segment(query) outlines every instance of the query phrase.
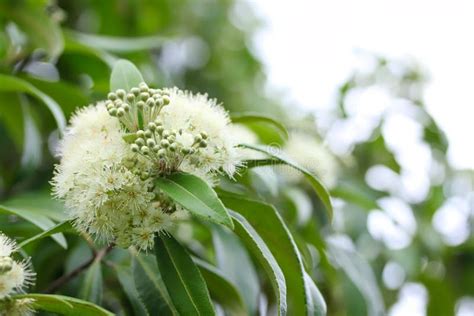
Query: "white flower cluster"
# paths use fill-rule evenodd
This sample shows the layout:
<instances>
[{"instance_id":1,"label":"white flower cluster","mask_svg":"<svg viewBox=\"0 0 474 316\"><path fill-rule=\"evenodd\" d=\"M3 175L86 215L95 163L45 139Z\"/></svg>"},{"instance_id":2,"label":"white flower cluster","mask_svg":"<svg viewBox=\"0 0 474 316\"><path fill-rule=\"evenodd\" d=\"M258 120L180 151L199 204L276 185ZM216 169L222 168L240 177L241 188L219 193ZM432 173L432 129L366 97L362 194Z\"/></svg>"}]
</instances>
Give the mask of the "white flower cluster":
<instances>
[{"instance_id":1,"label":"white flower cluster","mask_svg":"<svg viewBox=\"0 0 474 316\"><path fill-rule=\"evenodd\" d=\"M239 164L237 143L232 136L229 117L222 107L205 95L196 95L176 89L151 89L143 83L127 92L121 89L108 95L108 100L83 109L76 113L60 145L61 163L57 165L52 183L54 196L63 199L79 231L90 233L108 242L113 242L124 248L132 246L145 250L153 246L154 235L169 228L173 223L187 214L181 207L170 200L155 187L153 179L180 171L194 174L213 184L219 173L233 174Z\"/></svg>"},{"instance_id":2,"label":"white flower cluster","mask_svg":"<svg viewBox=\"0 0 474 316\"><path fill-rule=\"evenodd\" d=\"M320 141L313 136L300 132L292 132L288 140L283 149L284 153L293 160L318 176L325 185L331 188L336 184L338 176L339 167L334 156L327 147L323 145ZM281 171L283 175L289 182L296 182L302 179L302 174L293 169L288 167Z\"/></svg>"},{"instance_id":3,"label":"white flower cluster","mask_svg":"<svg viewBox=\"0 0 474 316\"><path fill-rule=\"evenodd\" d=\"M23 292L25 288L33 283L35 275L31 270L29 261L17 261L10 257L17 250L17 246L15 242L4 235L0 232L0 315L17 315L22 316L31 315L32 311L31 307L33 302L31 299L10 299L10 295Z\"/></svg>"}]
</instances>

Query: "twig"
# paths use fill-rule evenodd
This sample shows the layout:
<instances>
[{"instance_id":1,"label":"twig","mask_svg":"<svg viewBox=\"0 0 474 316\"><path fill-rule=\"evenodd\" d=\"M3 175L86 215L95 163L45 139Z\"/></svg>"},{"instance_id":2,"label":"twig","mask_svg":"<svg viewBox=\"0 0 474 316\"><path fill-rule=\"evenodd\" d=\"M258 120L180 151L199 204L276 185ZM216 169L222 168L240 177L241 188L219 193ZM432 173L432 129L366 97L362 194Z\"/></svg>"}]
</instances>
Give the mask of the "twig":
<instances>
[{"instance_id":1,"label":"twig","mask_svg":"<svg viewBox=\"0 0 474 316\"><path fill-rule=\"evenodd\" d=\"M113 249L114 245L112 244L108 246L95 253L92 258L82 264L74 270L69 273L62 276L51 283L51 285L44 290L43 293L50 294L54 293L64 285L76 277L82 272L92 265L95 261L100 261Z\"/></svg>"}]
</instances>

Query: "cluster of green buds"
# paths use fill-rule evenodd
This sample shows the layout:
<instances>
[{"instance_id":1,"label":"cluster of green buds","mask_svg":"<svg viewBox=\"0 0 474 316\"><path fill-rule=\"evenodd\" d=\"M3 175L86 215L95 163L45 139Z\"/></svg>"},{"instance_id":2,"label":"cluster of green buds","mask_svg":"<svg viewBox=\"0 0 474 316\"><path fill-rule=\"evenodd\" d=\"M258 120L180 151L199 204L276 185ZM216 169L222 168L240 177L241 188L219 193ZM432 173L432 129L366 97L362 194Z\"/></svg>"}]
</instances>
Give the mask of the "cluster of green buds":
<instances>
[{"instance_id":1,"label":"cluster of green buds","mask_svg":"<svg viewBox=\"0 0 474 316\"><path fill-rule=\"evenodd\" d=\"M135 153L139 154L154 162L158 174L168 174L177 170L184 159L191 157L199 152L199 150L207 147L207 140L208 136L206 132L197 132L193 135L188 136L194 138L190 146L184 146L180 140L183 134L183 130L173 130L165 129L158 119L153 122L149 122L145 130L138 130L135 134L136 138L133 144L131 144L131 150Z\"/></svg>"},{"instance_id":2,"label":"cluster of green buds","mask_svg":"<svg viewBox=\"0 0 474 316\"><path fill-rule=\"evenodd\" d=\"M5 274L11 271L13 267L13 259L7 256L0 256L0 276Z\"/></svg>"},{"instance_id":3,"label":"cluster of green buds","mask_svg":"<svg viewBox=\"0 0 474 316\"><path fill-rule=\"evenodd\" d=\"M169 95L167 92L160 89L153 89L148 87L146 83L142 82L139 86L131 89L128 92L122 89L117 90L108 94L108 99L105 104L110 115L118 118L128 131L133 132L137 131L155 121L163 106L169 105L170 101Z\"/></svg>"}]
</instances>

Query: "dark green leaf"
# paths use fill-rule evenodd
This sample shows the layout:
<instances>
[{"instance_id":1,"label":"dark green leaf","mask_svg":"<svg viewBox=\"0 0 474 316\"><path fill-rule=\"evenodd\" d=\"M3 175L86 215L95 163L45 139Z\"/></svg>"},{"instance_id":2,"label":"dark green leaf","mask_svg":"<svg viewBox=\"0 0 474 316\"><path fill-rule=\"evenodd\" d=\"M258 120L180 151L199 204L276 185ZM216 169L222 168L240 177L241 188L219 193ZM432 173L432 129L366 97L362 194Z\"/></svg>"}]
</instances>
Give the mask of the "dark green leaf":
<instances>
[{"instance_id":1,"label":"dark green leaf","mask_svg":"<svg viewBox=\"0 0 474 316\"><path fill-rule=\"evenodd\" d=\"M172 199L194 214L204 219L233 228L232 222L225 208L215 192L205 181L194 175L183 173L176 173L164 178L157 178L155 182L159 189L168 195Z\"/></svg>"},{"instance_id":2,"label":"dark green leaf","mask_svg":"<svg viewBox=\"0 0 474 316\"><path fill-rule=\"evenodd\" d=\"M178 312L183 315L215 315L215 313L206 284L201 274L188 253L172 236L160 236L155 239L155 245L156 257L161 275L172 300Z\"/></svg>"},{"instance_id":3,"label":"dark green leaf","mask_svg":"<svg viewBox=\"0 0 474 316\"><path fill-rule=\"evenodd\" d=\"M80 298L100 305L102 301L103 289L103 282L101 262L100 260L96 260L88 269L80 289L79 296Z\"/></svg>"},{"instance_id":4,"label":"dark green leaf","mask_svg":"<svg viewBox=\"0 0 474 316\"><path fill-rule=\"evenodd\" d=\"M130 91L133 87L137 87L141 82L145 82L139 70L136 68L134 64L127 60L121 59L116 62L113 67L110 79L110 90L115 91L118 89L123 89L126 91Z\"/></svg>"},{"instance_id":5,"label":"dark green leaf","mask_svg":"<svg viewBox=\"0 0 474 316\"><path fill-rule=\"evenodd\" d=\"M56 235L56 234L73 230L73 228L70 221L64 221L47 230L43 231L43 232L32 237L24 241L19 244L19 248L22 248L29 244L33 242L49 236ZM65 250L66 248L67 250L67 244L66 246Z\"/></svg>"},{"instance_id":6,"label":"dark green leaf","mask_svg":"<svg viewBox=\"0 0 474 316\"><path fill-rule=\"evenodd\" d=\"M140 299L138 291L136 289L135 283L133 278L131 269L128 267L123 267L118 265L114 265L113 267L117 275L117 277L126 295L132 306L135 316L142 316L149 315L144 305Z\"/></svg>"},{"instance_id":7,"label":"dark green leaf","mask_svg":"<svg viewBox=\"0 0 474 316\"><path fill-rule=\"evenodd\" d=\"M132 263L134 283L140 298L150 315L176 315L178 314L173 304L166 288L164 284L154 256L148 256L135 254Z\"/></svg>"},{"instance_id":8,"label":"dark green leaf","mask_svg":"<svg viewBox=\"0 0 474 316\"><path fill-rule=\"evenodd\" d=\"M288 139L288 132L285 126L277 120L268 116L256 113L239 113L235 114L232 114L231 119L233 123L249 124L250 123L261 125L262 124L268 124L275 128L280 134L284 139Z\"/></svg>"},{"instance_id":9,"label":"dark green leaf","mask_svg":"<svg viewBox=\"0 0 474 316\"><path fill-rule=\"evenodd\" d=\"M278 160L279 163L288 165L301 172L311 184L318 196L321 201L324 205L331 219L333 215L333 211L330 196L327 190L320 180L316 176L306 169L300 166L289 158L283 157L262 146L245 144L241 144L242 147L252 149L266 154L272 158ZM272 160L266 159L264 160L268 162L272 162Z\"/></svg>"},{"instance_id":10,"label":"dark green leaf","mask_svg":"<svg viewBox=\"0 0 474 316\"><path fill-rule=\"evenodd\" d=\"M248 249L252 252L254 256L259 262L264 269L268 277L273 288L277 303L279 315L286 315L287 309L287 291L285 278L283 273L275 258L264 241L257 232L243 216L236 212L230 211L231 216L234 220L235 228L235 232L246 245Z\"/></svg>"},{"instance_id":11,"label":"dark green leaf","mask_svg":"<svg viewBox=\"0 0 474 316\"><path fill-rule=\"evenodd\" d=\"M16 295L12 298L29 298L35 300L34 307L36 309L56 313L67 316L113 316L114 314L92 303L78 299L70 297L59 295L37 294L27 294L23 295Z\"/></svg>"}]
</instances>

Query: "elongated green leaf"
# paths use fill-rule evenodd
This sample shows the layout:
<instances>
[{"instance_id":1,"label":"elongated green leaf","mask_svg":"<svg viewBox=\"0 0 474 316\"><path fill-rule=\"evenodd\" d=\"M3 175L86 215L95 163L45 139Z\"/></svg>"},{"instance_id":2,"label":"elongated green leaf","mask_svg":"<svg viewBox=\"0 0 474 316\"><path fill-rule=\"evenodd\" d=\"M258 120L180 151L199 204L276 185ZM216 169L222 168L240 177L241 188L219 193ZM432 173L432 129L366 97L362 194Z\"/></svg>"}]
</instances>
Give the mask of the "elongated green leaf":
<instances>
[{"instance_id":1,"label":"elongated green leaf","mask_svg":"<svg viewBox=\"0 0 474 316\"><path fill-rule=\"evenodd\" d=\"M102 50L83 44L79 42L75 39L69 36L66 36L64 54L77 54L81 55L94 57L101 61L105 64L112 69L117 61L118 58Z\"/></svg>"},{"instance_id":2,"label":"elongated green leaf","mask_svg":"<svg viewBox=\"0 0 474 316\"><path fill-rule=\"evenodd\" d=\"M103 282L101 262L100 260L96 260L88 269L80 289L79 296L80 298L100 305L102 301L103 289Z\"/></svg>"},{"instance_id":3,"label":"elongated green leaf","mask_svg":"<svg viewBox=\"0 0 474 316\"><path fill-rule=\"evenodd\" d=\"M235 232L246 245L248 249L252 252L255 257L263 267L272 285L276 297L279 315L286 315L287 311L287 290L285 277L275 258L264 241L257 232L243 216L236 212L230 211L230 213L234 221L235 227Z\"/></svg>"},{"instance_id":4,"label":"elongated green leaf","mask_svg":"<svg viewBox=\"0 0 474 316\"><path fill-rule=\"evenodd\" d=\"M225 208L215 192L205 181L194 175L183 173L176 173L164 178L157 178L155 184L172 199L194 214L204 219L233 228L232 222Z\"/></svg>"},{"instance_id":5,"label":"elongated green leaf","mask_svg":"<svg viewBox=\"0 0 474 316\"><path fill-rule=\"evenodd\" d=\"M253 123L262 124L262 123L271 125L282 135L284 139L288 139L288 132L285 126L277 120L268 116L263 115L258 113L238 113L236 114L232 114L231 119L233 123L237 123L246 124Z\"/></svg>"},{"instance_id":6,"label":"elongated green leaf","mask_svg":"<svg viewBox=\"0 0 474 316\"><path fill-rule=\"evenodd\" d=\"M0 14L7 16L7 18L12 20L28 35L28 39L34 43L35 48L43 48L46 52L50 60L55 61L62 51L64 44L62 34L59 25L46 15L44 11L37 7L35 8L27 6L4 6L3 3L0 7Z\"/></svg>"},{"instance_id":7,"label":"elongated green leaf","mask_svg":"<svg viewBox=\"0 0 474 316\"><path fill-rule=\"evenodd\" d=\"M366 301L368 315L372 316L379 315L384 315L385 311L383 299L377 284L375 276L368 262L356 252L351 241L347 236L341 235L333 235L326 238L328 253L341 268L345 272L349 278L358 289Z\"/></svg>"},{"instance_id":8,"label":"elongated green leaf","mask_svg":"<svg viewBox=\"0 0 474 316\"><path fill-rule=\"evenodd\" d=\"M118 89L123 89L129 91L134 87L138 87L139 83L144 82L144 80L140 72L133 63L125 59L121 59L116 62L113 67L110 79L110 90L114 91Z\"/></svg>"},{"instance_id":9,"label":"elongated green leaf","mask_svg":"<svg viewBox=\"0 0 474 316\"><path fill-rule=\"evenodd\" d=\"M284 274L288 291L288 313L291 315L314 315L314 307L311 303L311 294L306 290L304 276L305 272L301 255L293 238L289 230L286 226L280 215L274 207L268 204L246 198L245 197L229 193L219 195L227 207L241 214L252 226L263 240L270 250L281 268Z\"/></svg>"},{"instance_id":10,"label":"elongated green leaf","mask_svg":"<svg viewBox=\"0 0 474 316\"><path fill-rule=\"evenodd\" d=\"M245 144L241 144L242 147L252 149L266 154L272 158L278 160L282 164L288 165L301 172L311 184L318 196L321 201L324 205L331 219L333 215L333 211L330 196L328 191L322 183L316 176L306 169L300 166L289 158L283 157L262 146ZM274 163L270 160L266 159L267 162Z\"/></svg>"},{"instance_id":11,"label":"elongated green leaf","mask_svg":"<svg viewBox=\"0 0 474 316\"><path fill-rule=\"evenodd\" d=\"M240 315L247 315L247 311L242 299L241 295L237 289L225 275L215 267L206 262L194 257L194 261L198 266L205 280L210 292L211 296L217 302L226 310L229 315L237 316Z\"/></svg>"},{"instance_id":12,"label":"elongated green leaf","mask_svg":"<svg viewBox=\"0 0 474 316\"><path fill-rule=\"evenodd\" d=\"M18 78L11 76L0 74L0 91L5 91L20 92L27 93L41 100L48 108L51 112L56 121L57 125L61 133L63 131L66 125L66 120L64 115L60 107L52 98L45 94L34 86L28 82Z\"/></svg>"},{"instance_id":13,"label":"elongated green leaf","mask_svg":"<svg viewBox=\"0 0 474 316\"><path fill-rule=\"evenodd\" d=\"M49 218L40 213L34 211L26 208L18 208L14 206L6 205L0 205L0 214L10 214L15 215L29 222L30 222L44 231L47 231L55 226L54 222ZM67 243L65 238L63 234L59 233L51 236L62 248L67 248Z\"/></svg>"},{"instance_id":14,"label":"elongated green leaf","mask_svg":"<svg viewBox=\"0 0 474 316\"><path fill-rule=\"evenodd\" d=\"M248 253L237 236L227 229L219 225L213 225L212 230L215 253L217 266L224 274L239 290L247 307L248 314L252 315L256 313L260 291L259 279L256 270ZM245 274L245 278L241 277Z\"/></svg>"},{"instance_id":15,"label":"elongated green leaf","mask_svg":"<svg viewBox=\"0 0 474 316\"><path fill-rule=\"evenodd\" d=\"M310 298L309 302L310 302L312 308L309 309L312 310L312 311L311 315L319 316L323 316L327 315L327 306L325 301L321 293L317 287L313 280L308 274L307 272L304 272L304 277L306 289L309 294L310 292Z\"/></svg>"},{"instance_id":16,"label":"elongated green leaf","mask_svg":"<svg viewBox=\"0 0 474 316\"><path fill-rule=\"evenodd\" d=\"M155 238L155 251L159 269L170 296L178 312L183 315L215 315L215 313L206 284L201 274L186 250L171 236L163 236Z\"/></svg>"},{"instance_id":17,"label":"elongated green leaf","mask_svg":"<svg viewBox=\"0 0 474 316\"><path fill-rule=\"evenodd\" d=\"M113 267L117 275L119 281L132 306L135 315L138 316L144 315L149 315L144 305L140 299L138 291L136 289L131 269L128 267L123 267L118 265L114 265Z\"/></svg>"},{"instance_id":18,"label":"elongated green leaf","mask_svg":"<svg viewBox=\"0 0 474 316\"><path fill-rule=\"evenodd\" d=\"M159 36L133 37L128 38L124 37L116 37L83 33L70 30L71 31L66 31L67 35L88 46L116 53L123 53L146 50L154 48L158 48L162 46L166 39L166 38Z\"/></svg>"},{"instance_id":19,"label":"elongated green leaf","mask_svg":"<svg viewBox=\"0 0 474 316\"><path fill-rule=\"evenodd\" d=\"M43 232L32 237L26 240L25 240L19 244L19 248L25 247L27 245L33 242L44 238L50 236L60 233L70 231L74 230L73 229L73 228L70 221L64 221ZM66 250L67 248L67 244L65 248Z\"/></svg>"},{"instance_id":20,"label":"elongated green leaf","mask_svg":"<svg viewBox=\"0 0 474 316\"><path fill-rule=\"evenodd\" d=\"M164 284L154 256L136 255L133 259L132 263L133 275L135 286L140 298L150 315L178 315L169 295L165 285Z\"/></svg>"},{"instance_id":21,"label":"elongated green leaf","mask_svg":"<svg viewBox=\"0 0 474 316\"><path fill-rule=\"evenodd\" d=\"M27 298L35 299L34 308L37 309L67 316L113 316L114 314L92 303L78 299L70 297L59 295L37 294L27 294L23 295L17 295L13 296L14 299Z\"/></svg>"}]
</instances>

